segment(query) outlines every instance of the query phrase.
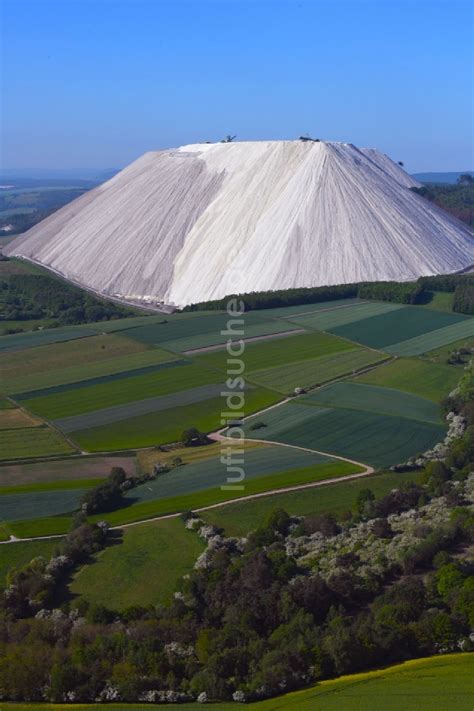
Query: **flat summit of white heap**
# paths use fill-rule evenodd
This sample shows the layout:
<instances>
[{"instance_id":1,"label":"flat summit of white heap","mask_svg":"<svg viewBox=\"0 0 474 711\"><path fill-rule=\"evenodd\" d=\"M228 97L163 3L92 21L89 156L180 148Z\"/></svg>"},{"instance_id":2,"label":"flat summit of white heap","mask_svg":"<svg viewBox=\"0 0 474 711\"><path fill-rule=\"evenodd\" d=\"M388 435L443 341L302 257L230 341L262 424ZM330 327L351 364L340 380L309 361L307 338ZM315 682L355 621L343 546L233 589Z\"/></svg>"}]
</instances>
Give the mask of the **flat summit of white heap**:
<instances>
[{"instance_id":1,"label":"flat summit of white heap","mask_svg":"<svg viewBox=\"0 0 474 711\"><path fill-rule=\"evenodd\" d=\"M31 259L94 291L123 298L180 305L244 292L346 283L367 280L403 280L464 269L474 263L473 239L468 227L408 189L419 184L383 153L336 142L263 141L188 145L175 149L146 153L113 178L70 203L10 243L4 253Z\"/></svg>"}]
</instances>

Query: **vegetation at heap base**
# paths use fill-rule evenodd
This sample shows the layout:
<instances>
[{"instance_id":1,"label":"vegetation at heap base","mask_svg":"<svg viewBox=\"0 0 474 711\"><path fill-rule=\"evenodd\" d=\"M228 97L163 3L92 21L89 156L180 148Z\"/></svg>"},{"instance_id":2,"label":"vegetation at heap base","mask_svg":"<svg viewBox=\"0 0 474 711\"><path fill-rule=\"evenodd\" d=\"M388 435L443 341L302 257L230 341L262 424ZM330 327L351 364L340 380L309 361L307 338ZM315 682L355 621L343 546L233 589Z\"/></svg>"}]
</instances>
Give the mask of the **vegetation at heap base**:
<instances>
[{"instance_id":1,"label":"vegetation at heap base","mask_svg":"<svg viewBox=\"0 0 474 711\"><path fill-rule=\"evenodd\" d=\"M222 299L207 301L189 305L182 311L224 310L230 298L244 302L246 311L268 309L341 300L351 298L386 301L404 304L426 304L432 299L434 291L454 291L458 286L463 295L459 297L459 302L454 304L453 311L474 315L474 300L470 291L468 301L464 291L467 287L472 287L474 280L473 276L457 274L428 277L421 277L415 282L397 282L393 281L365 282L326 287L300 288L281 290L256 292L230 295Z\"/></svg>"},{"instance_id":2,"label":"vegetation at heap base","mask_svg":"<svg viewBox=\"0 0 474 711\"><path fill-rule=\"evenodd\" d=\"M81 324L121 318L136 314L134 310L116 304L108 300L98 298L83 290L38 268L14 262L14 268L9 268L10 260L2 256L0 263L0 295L1 311L0 322L25 322L46 319L48 327ZM11 328L6 332L22 332L23 328L19 326L15 328Z\"/></svg>"}]
</instances>

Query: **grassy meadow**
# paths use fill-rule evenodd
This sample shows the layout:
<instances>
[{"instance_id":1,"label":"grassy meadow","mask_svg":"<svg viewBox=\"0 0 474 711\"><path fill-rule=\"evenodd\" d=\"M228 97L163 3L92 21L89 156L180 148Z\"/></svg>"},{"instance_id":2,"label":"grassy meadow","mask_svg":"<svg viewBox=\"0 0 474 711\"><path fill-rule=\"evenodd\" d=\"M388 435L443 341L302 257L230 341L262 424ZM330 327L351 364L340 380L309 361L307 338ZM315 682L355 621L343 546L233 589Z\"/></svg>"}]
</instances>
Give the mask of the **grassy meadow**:
<instances>
[{"instance_id":1,"label":"grassy meadow","mask_svg":"<svg viewBox=\"0 0 474 711\"><path fill-rule=\"evenodd\" d=\"M206 546L196 533L186 529L180 518L146 523L123 530L106 549L97 555L92 563L82 567L74 577L70 589L74 597L82 597L90 603L101 604L119 611L133 605L145 606L168 602L177 587L183 575L191 570L196 559Z\"/></svg>"}]
</instances>

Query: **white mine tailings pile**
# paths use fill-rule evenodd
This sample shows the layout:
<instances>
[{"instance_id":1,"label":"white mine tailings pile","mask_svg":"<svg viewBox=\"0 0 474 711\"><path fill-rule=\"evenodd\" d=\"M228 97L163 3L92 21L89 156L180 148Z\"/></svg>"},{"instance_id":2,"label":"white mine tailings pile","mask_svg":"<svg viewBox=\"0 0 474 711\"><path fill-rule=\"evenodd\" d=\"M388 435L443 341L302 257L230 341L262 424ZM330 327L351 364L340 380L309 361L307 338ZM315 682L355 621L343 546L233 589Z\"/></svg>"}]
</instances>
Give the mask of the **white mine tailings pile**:
<instances>
[{"instance_id":1,"label":"white mine tailings pile","mask_svg":"<svg viewBox=\"0 0 474 711\"><path fill-rule=\"evenodd\" d=\"M372 149L359 149L350 144L324 142L266 141L187 145L175 150L147 153L110 180L73 201L7 245L6 254L27 257L94 291L133 300L142 299L180 305L221 297L232 293L377 280L403 280L464 269L474 262L473 237L468 227L408 189L418 184L384 154Z\"/></svg>"}]
</instances>

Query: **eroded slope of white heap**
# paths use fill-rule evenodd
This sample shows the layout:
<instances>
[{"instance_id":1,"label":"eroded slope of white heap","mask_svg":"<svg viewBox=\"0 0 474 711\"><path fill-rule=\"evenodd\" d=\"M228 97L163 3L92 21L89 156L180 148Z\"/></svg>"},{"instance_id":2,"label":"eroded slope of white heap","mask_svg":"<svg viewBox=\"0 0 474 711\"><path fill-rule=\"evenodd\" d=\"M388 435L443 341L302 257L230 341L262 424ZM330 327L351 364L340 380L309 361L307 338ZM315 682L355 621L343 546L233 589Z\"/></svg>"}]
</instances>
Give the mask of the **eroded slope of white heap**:
<instances>
[{"instance_id":1,"label":"eroded slope of white heap","mask_svg":"<svg viewBox=\"0 0 474 711\"><path fill-rule=\"evenodd\" d=\"M62 208L8 245L4 252L32 259L95 291L132 299L149 299L182 305L235 293L302 286L328 285L365 280L401 280L462 269L474 263L473 237L466 226L409 190L416 182L384 154L372 149L359 149L349 143L264 141L188 145L175 150L147 153L110 180Z\"/></svg>"}]
</instances>

